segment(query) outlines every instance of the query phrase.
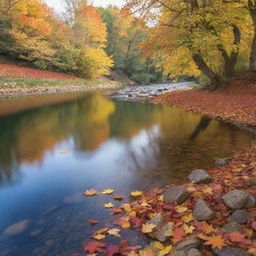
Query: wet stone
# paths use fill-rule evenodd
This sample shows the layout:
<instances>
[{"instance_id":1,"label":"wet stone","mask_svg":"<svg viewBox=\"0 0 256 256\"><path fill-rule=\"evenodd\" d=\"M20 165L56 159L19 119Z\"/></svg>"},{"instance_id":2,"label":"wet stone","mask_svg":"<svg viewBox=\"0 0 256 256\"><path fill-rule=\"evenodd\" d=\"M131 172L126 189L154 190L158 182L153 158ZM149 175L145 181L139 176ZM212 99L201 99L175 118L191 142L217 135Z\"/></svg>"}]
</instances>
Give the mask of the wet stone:
<instances>
[{"instance_id":1,"label":"wet stone","mask_svg":"<svg viewBox=\"0 0 256 256\"><path fill-rule=\"evenodd\" d=\"M216 256L253 256L253 255L246 251L240 248L230 247L225 247L220 250L221 249L216 248L213 250L213 254Z\"/></svg>"},{"instance_id":2,"label":"wet stone","mask_svg":"<svg viewBox=\"0 0 256 256\"><path fill-rule=\"evenodd\" d=\"M228 223L222 226L221 230L226 233L236 233L236 232L240 233L242 232L242 228L241 227L238 223L234 222L229 222L231 223Z\"/></svg>"},{"instance_id":3,"label":"wet stone","mask_svg":"<svg viewBox=\"0 0 256 256\"><path fill-rule=\"evenodd\" d=\"M60 205L55 205L51 207L46 210L41 214L44 216L45 216L54 212L60 209Z\"/></svg>"},{"instance_id":4,"label":"wet stone","mask_svg":"<svg viewBox=\"0 0 256 256\"><path fill-rule=\"evenodd\" d=\"M240 190L233 190L225 194L222 198L226 206L232 209L240 209L244 207L248 201L249 195L246 191Z\"/></svg>"},{"instance_id":5,"label":"wet stone","mask_svg":"<svg viewBox=\"0 0 256 256\"><path fill-rule=\"evenodd\" d=\"M256 186L256 180L247 180L246 182L247 186Z\"/></svg>"},{"instance_id":6,"label":"wet stone","mask_svg":"<svg viewBox=\"0 0 256 256\"><path fill-rule=\"evenodd\" d=\"M181 204L185 202L189 196L189 194L185 187L179 186L175 186L177 187L172 187L166 190L163 195L163 199L165 203L177 202L177 204Z\"/></svg>"},{"instance_id":7,"label":"wet stone","mask_svg":"<svg viewBox=\"0 0 256 256\"><path fill-rule=\"evenodd\" d=\"M30 236L34 237L40 235L42 232L42 230L34 230L36 231L32 231L30 234Z\"/></svg>"},{"instance_id":8,"label":"wet stone","mask_svg":"<svg viewBox=\"0 0 256 256\"><path fill-rule=\"evenodd\" d=\"M185 252L183 251L174 251L170 254L168 255L170 256L187 256Z\"/></svg>"},{"instance_id":9,"label":"wet stone","mask_svg":"<svg viewBox=\"0 0 256 256\"><path fill-rule=\"evenodd\" d=\"M182 251L187 252L192 249L195 248L199 248L200 246L201 245L199 240L197 239L187 239L182 241L177 244L176 249L178 251Z\"/></svg>"},{"instance_id":10,"label":"wet stone","mask_svg":"<svg viewBox=\"0 0 256 256\"><path fill-rule=\"evenodd\" d=\"M214 214L214 213L205 201L201 199L199 199L196 203L194 207L194 209L192 213L193 217L198 221L200 221L209 220L213 218Z\"/></svg>"},{"instance_id":11,"label":"wet stone","mask_svg":"<svg viewBox=\"0 0 256 256\"><path fill-rule=\"evenodd\" d=\"M228 163L228 161L224 159L217 159L215 162L215 166L219 167L223 167L227 165Z\"/></svg>"},{"instance_id":12,"label":"wet stone","mask_svg":"<svg viewBox=\"0 0 256 256\"><path fill-rule=\"evenodd\" d=\"M164 217L160 215L153 218L148 222L151 224L157 225L156 226L154 230L156 230L148 235L153 239L157 240L161 242L164 242L170 238L173 232L173 228L172 224L168 223L165 222Z\"/></svg>"},{"instance_id":13,"label":"wet stone","mask_svg":"<svg viewBox=\"0 0 256 256\"><path fill-rule=\"evenodd\" d=\"M195 249L191 249L188 253L187 256L202 256L202 255L199 250Z\"/></svg>"},{"instance_id":14,"label":"wet stone","mask_svg":"<svg viewBox=\"0 0 256 256\"><path fill-rule=\"evenodd\" d=\"M251 216L250 214L243 210L237 210L231 215L231 219L236 222L240 224L245 224L250 220Z\"/></svg>"},{"instance_id":15,"label":"wet stone","mask_svg":"<svg viewBox=\"0 0 256 256\"><path fill-rule=\"evenodd\" d=\"M14 236L19 235L25 232L29 225L29 221L30 220L26 219L24 220L23 220L19 222L13 224L4 230L3 235L8 236L6 237L10 237Z\"/></svg>"},{"instance_id":16,"label":"wet stone","mask_svg":"<svg viewBox=\"0 0 256 256\"><path fill-rule=\"evenodd\" d=\"M206 171L202 169L198 169L194 170L189 174L188 179L189 181L194 182L197 184L200 184L207 183L211 182L212 178L210 174Z\"/></svg>"},{"instance_id":17,"label":"wet stone","mask_svg":"<svg viewBox=\"0 0 256 256\"><path fill-rule=\"evenodd\" d=\"M245 205L245 208L250 209L250 208L254 208L256 204L256 202L255 198L251 195L249 195L247 202Z\"/></svg>"}]
</instances>

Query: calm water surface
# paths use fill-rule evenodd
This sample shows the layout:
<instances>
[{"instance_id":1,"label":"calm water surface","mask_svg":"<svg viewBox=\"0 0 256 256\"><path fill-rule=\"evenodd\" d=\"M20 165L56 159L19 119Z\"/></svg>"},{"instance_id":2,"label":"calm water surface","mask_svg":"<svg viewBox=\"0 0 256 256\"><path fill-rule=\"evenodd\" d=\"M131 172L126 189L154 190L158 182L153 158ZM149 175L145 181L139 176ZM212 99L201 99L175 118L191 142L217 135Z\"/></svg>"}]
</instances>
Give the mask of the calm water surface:
<instances>
[{"instance_id":1,"label":"calm water surface","mask_svg":"<svg viewBox=\"0 0 256 256\"><path fill-rule=\"evenodd\" d=\"M0 101L0 256L59 255L83 255L82 244L92 232L102 227L113 219L109 215L109 210L104 209L103 203L113 202L117 206L110 196L99 196L91 198L82 197L80 193L92 187L101 190L107 188L117 189L118 194L126 195L134 189L147 190L157 185L164 185L168 183L182 183L193 168L212 168L217 158L230 156L234 150L243 149L251 143L252 136L228 124L165 106L117 101L108 98L99 93L88 93L86 94L75 94L27 97ZM7 236L4 232L8 226L27 219L28 226L21 234L14 236ZM121 235L130 238L131 244L144 243L144 238L130 236L135 231L127 231ZM87 217L99 220L102 224L92 228L86 221Z\"/></svg>"}]
</instances>

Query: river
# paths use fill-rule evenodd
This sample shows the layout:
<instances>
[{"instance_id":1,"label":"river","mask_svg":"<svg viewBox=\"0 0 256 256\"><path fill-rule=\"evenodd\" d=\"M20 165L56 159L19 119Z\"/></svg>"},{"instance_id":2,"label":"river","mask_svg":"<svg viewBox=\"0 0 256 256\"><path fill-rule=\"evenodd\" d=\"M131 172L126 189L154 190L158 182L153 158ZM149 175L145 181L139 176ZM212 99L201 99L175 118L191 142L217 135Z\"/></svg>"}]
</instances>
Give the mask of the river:
<instances>
[{"instance_id":1,"label":"river","mask_svg":"<svg viewBox=\"0 0 256 256\"><path fill-rule=\"evenodd\" d=\"M101 191L107 188L115 189L117 193L125 196L125 201L130 199L126 197L132 190L148 190L155 186L161 186L171 183L181 184L193 168L213 168L216 159L231 156L234 151L243 149L250 145L253 136L232 125L167 106L139 103L112 98L100 92L89 92L54 95L44 95L0 100L0 256L9 256L52 255L75 256L84 255L82 245L93 231L105 226L114 217L109 215L110 211L104 208L102 204L110 202L119 205L109 196L85 197L81 194L88 189L95 188ZM132 244L148 242L142 237L130 235L135 231L121 233L123 238L129 237ZM92 227L85 221L89 218L101 221L97 227ZM5 231L12 226L11 232ZM19 226L12 225L19 222Z\"/></svg>"}]
</instances>

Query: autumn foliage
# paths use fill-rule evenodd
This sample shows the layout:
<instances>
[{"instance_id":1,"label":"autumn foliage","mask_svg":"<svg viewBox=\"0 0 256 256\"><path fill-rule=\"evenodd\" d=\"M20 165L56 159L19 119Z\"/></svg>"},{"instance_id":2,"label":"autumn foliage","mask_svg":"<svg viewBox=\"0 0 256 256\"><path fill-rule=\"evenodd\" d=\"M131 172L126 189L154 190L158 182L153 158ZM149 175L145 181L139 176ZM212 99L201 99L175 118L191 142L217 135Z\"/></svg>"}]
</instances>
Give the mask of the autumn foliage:
<instances>
[{"instance_id":1,"label":"autumn foliage","mask_svg":"<svg viewBox=\"0 0 256 256\"><path fill-rule=\"evenodd\" d=\"M256 126L256 88L255 73L247 73L241 77L230 82L227 88L211 93L207 91L199 90L177 91L161 95L153 100L154 103L164 103L173 106L180 107L185 110L194 112L209 116L209 117L218 118L231 122L241 123L247 125Z\"/></svg>"},{"instance_id":2,"label":"autumn foliage","mask_svg":"<svg viewBox=\"0 0 256 256\"><path fill-rule=\"evenodd\" d=\"M236 231L230 232L225 231L222 227L229 222L232 211L225 205L222 199L224 194L234 189L241 189L246 191L255 197L255 185L248 187L248 180L256 180L256 147L252 145L252 148L246 152L236 154L230 162L228 166L208 171L212 175L213 179L209 184L196 184L192 182L188 182L184 185L189 193L189 198L183 204L169 203L164 202L163 197L164 191L174 185L169 185L164 188L156 188L147 193L142 193L138 191L130 194L137 197L129 203L105 205L105 208L112 208L112 215L116 216L112 224L108 224L107 227L102 228L92 234L91 240L86 242L83 249L90 254L97 253L103 253L107 255L113 255L117 254L126 255L168 255L174 251L175 247L180 241L190 238L196 238L200 240L202 244L201 249L203 255L211 255L213 249L221 249L227 246L244 249L253 255L256 253L256 244L255 239L256 223L254 218L250 218L246 223L241 225L241 232ZM165 242L153 241L144 248L140 245L134 246L129 245L128 240L122 238L122 230L135 229L149 238L156 227L156 225L149 220L159 215L164 216L165 222L172 226L172 231L164 235L170 238ZM214 216L211 220L203 221L198 221L194 218L192 213L196 200L203 198L214 211ZM110 244L106 243L105 239L111 235L117 238L119 242ZM85 192L85 196L97 196L96 190L92 189ZM255 216L256 212L256 208L251 208L246 210L251 216ZM97 220L89 220L92 225L96 224Z\"/></svg>"}]
</instances>

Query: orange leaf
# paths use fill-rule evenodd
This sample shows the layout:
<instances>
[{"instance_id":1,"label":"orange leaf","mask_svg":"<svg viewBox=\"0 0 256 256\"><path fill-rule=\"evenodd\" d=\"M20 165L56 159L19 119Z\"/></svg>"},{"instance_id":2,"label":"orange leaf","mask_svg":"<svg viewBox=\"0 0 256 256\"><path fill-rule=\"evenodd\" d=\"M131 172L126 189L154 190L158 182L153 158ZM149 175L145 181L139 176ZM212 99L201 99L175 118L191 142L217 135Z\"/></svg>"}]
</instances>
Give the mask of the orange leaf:
<instances>
[{"instance_id":1,"label":"orange leaf","mask_svg":"<svg viewBox=\"0 0 256 256\"><path fill-rule=\"evenodd\" d=\"M225 242L222 236L212 236L206 243L205 241L205 245L209 245L213 247L211 248L217 248L221 250L222 248L222 247L226 246Z\"/></svg>"}]
</instances>

